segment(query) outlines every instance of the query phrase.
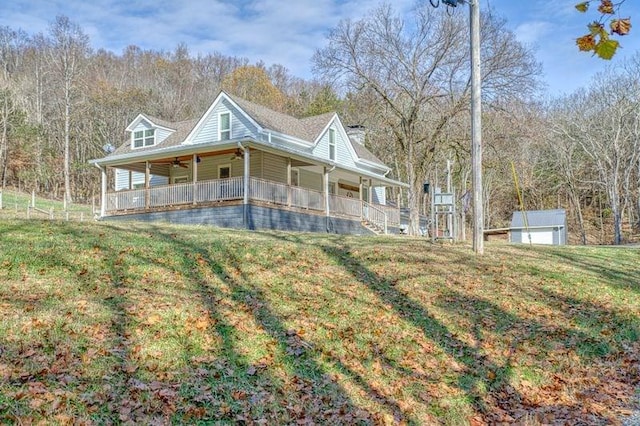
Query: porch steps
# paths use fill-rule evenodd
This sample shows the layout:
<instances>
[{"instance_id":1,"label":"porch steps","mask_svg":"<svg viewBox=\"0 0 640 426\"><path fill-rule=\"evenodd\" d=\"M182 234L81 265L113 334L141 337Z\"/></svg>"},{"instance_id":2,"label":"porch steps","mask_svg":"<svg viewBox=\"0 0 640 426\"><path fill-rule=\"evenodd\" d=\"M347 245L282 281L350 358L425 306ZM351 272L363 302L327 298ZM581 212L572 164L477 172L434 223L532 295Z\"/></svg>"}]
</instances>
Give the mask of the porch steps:
<instances>
[{"instance_id":1,"label":"porch steps","mask_svg":"<svg viewBox=\"0 0 640 426\"><path fill-rule=\"evenodd\" d=\"M377 235L384 235L384 229L383 229L379 226L367 220L362 220L361 222L362 226Z\"/></svg>"}]
</instances>

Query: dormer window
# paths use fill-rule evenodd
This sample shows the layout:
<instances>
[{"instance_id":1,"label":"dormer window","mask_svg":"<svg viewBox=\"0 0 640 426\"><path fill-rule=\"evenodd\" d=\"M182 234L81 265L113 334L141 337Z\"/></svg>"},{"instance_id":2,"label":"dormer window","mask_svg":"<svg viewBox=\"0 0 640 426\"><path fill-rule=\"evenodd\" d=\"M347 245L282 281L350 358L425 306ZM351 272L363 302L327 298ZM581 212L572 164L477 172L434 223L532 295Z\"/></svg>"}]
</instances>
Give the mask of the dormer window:
<instances>
[{"instance_id":1,"label":"dormer window","mask_svg":"<svg viewBox=\"0 0 640 426\"><path fill-rule=\"evenodd\" d=\"M335 129L330 128L332 129L329 129L329 159L335 161L336 159L336 144Z\"/></svg>"},{"instance_id":2,"label":"dormer window","mask_svg":"<svg viewBox=\"0 0 640 426\"><path fill-rule=\"evenodd\" d=\"M133 148L138 148L151 146L155 145L155 129L147 129L145 130L141 130L133 132Z\"/></svg>"},{"instance_id":3,"label":"dormer window","mask_svg":"<svg viewBox=\"0 0 640 426\"><path fill-rule=\"evenodd\" d=\"M231 115L228 111L223 113L220 113L219 118L219 140L223 141L224 140L230 140L232 136L231 133Z\"/></svg>"}]
</instances>

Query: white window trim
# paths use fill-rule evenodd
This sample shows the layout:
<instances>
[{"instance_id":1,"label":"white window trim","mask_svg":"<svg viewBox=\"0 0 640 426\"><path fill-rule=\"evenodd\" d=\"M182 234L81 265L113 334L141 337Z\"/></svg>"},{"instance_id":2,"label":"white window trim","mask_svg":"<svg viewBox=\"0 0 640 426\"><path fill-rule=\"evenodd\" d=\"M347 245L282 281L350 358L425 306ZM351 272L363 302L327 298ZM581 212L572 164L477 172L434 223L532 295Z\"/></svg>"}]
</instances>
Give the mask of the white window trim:
<instances>
[{"instance_id":1,"label":"white window trim","mask_svg":"<svg viewBox=\"0 0 640 426\"><path fill-rule=\"evenodd\" d=\"M218 165L218 169L217 176L218 179L223 179L219 176L221 176L221 169L226 168L230 169L229 170L229 179L231 176L232 169L230 163L226 163L228 164L222 164Z\"/></svg>"},{"instance_id":2,"label":"white window trim","mask_svg":"<svg viewBox=\"0 0 640 426\"><path fill-rule=\"evenodd\" d=\"M328 156L330 160L335 161L336 161L337 155L336 130L332 128L330 128L328 132ZM333 147L333 156L332 158L331 151L331 147ZM332 139L332 134L333 136L333 142Z\"/></svg>"},{"instance_id":3,"label":"white window trim","mask_svg":"<svg viewBox=\"0 0 640 426\"><path fill-rule=\"evenodd\" d=\"M218 140L222 141L222 133L228 131L229 133L229 138L223 140L230 140L233 138L232 131L233 126L232 123L232 115L230 111L226 111L218 113ZM221 118L224 114L229 116L229 129L223 131L221 127L221 122L222 122Z\"/></svg>"},{"instance_id":4,"label":"white window trim","mask_svg":"<svg viewBox=\"0 0 640 426\"><path fill-rule=\"evenodd\" d=\"M139 130L135 130L131 132L131 148L134 149L138 149L150 147L156 145L156 141L157 133L155 128L146 128ZM135 140L139 138L134 137L137 132L141 132L143 133L142 140L142 145L137 147L135 145ZM153 141L152 143L147 145L145 142L148 137L145 136L146 132L150 130L154 131L153 132Z\"/></svg>"}]
</instances>

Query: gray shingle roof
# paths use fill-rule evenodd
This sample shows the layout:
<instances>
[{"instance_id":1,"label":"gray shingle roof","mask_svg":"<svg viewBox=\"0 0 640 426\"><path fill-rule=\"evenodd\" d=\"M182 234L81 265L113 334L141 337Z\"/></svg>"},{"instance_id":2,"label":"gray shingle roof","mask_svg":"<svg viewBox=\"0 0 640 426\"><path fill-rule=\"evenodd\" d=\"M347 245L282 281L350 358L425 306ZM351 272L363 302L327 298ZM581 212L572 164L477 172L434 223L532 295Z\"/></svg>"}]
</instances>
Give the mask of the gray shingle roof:
<instances>
[{"instance_id":1,"label":"gray shingle roof","mask_svg":"<svg viewBox=\"0 0 640 426\"><path fill-rule=\"evenodd\" d=\"M152 116L145 114L141 114L153 123L163 127L169 128L175 130L175 127L176 123L171 122Z\"/></svg>"},{"instance_id":2,"label":"gray shingle roof","mask_svg":"<svg viewBox=\"0 0 640 426\"><path fill-rule=\"evenodd\" d=\"M275 111L263 106L229 94L224 93L230 98L245 112L264 128L295 137L313 144L335 115L335 111L302 119L299 119L289 115ZM166 148L180 145L186 138L200 120L196 119L178 122L169 122L153 116L141 114L153 123L168 128L176 130L169 137L159 144L151 147L137 148L135 152L151 151L160 148ZM349 138L349 142L359 158L384 166L386 165L365 147ZM131 141L127 138L111 155L117 155L126 154L134 151L131 147Z\"/></svg>"},{"instance_id":3,"label":"gray shingle roof","mask_svg":"<svg viewBox=\"0 0 640 426\"><path fill-rule=\"evenodd\" d=\"M379 158L372 153L364 146L359 143L349 139L349 141L353 147L358 157L373 163L378 164L382 166L386 166Z\"/></svg>"},{"instance_id":4,"label":"gray shingle roof","mask_svg":"<svg viewBox=\"0 0 640 426\"><path fill-rule=\"evenodd\" d=\"M328 124L335 114L334 112L324 114L303 119L298 119L292 116L272 110L268 108L243 99L236 96L227 94L235 103L258 123L261 127L281 133L289 135L308 142L313 143L320 133Z\"/></svg>"},{"instance_id":5,"label":"gray shingle roof","mask_svg":"<svg viewBox=\"0 0 640 426\"><path fill-rule=\"evenodd\" d=\"M199 120L198 119L183 121L175 123L168 122L163 120L159 120L145 115L151 121L156 124L176 130L164 140L164 141L157 145L143 148L136 148L134 152L142 152L155 150L161 147L163 148L180 145L192 130ZM134 151L131 147L131 139L127 139L110 155L117 155L129 153Z\"/></svg>"}]
</instances>

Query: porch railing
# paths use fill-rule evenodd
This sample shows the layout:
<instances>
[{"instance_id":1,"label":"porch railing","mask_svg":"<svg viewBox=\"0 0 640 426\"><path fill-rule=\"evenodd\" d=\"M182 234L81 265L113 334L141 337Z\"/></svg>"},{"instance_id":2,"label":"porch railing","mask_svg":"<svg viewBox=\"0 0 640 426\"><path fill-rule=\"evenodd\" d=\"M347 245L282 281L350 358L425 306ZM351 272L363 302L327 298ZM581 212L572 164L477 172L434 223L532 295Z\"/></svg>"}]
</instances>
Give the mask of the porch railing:
<instances>
[{"instance_id":1,"label":"porch railing","mask_svg":"<svg viewBox=\"0 0 640 426\"><path fill-rule=\"evenodd\" d=\"M324 194L321 192L309 189L299 187L291 186L291 205L296 207L314 210L324 210Z\"/></svg>"},{"instance_id":2,"label":"porch railing","mask_svg":"<svg viewBox=\"0 0 640 426\"><path fill-rule=\"evenodd\" d=\"M401 224L400 215L400 210L398 207L386 205L374 205L384 211L387 216L388 225L397 227Z\"/></svg>"},{"instance_id":3,"label":"porch railing","mask_svg":"<svg viewBox=\"0 0 640 426\"><path fill-rule=\"evenodd\" d=\"M244 195L244 177L234 177L233 178L209 180L192 183L186 183L157 186L148 189L124 190L108 193L106 200L107 212L143 209L147 207L156 207L208 202L235 200L242 199ZM249 181L249 199L318 211L325 211L324 193L319 191L251 177ZM400 222L400 213L397 207L373 204L361 200L335 195L329 195L329 210L332 214L367 220L386 232L387 226L398 226Z\"/></svg>"},{"instance_id":4,"label":"porch railing","mask_svg":"<svg viewBox=\"0 0 640 426\"><path fill-rule=\"evenodd\" d=\"M287 205L288 203L288 185L257 178L250 178L250 198L256 200L278 204Z\"/></svg>"},{"instance_id":5,"label":"porch railing","mask_svg":"<svg viewBox=\"0 0 640 426\"><path fill-rule=\"evenodd\" d=\"M243 177L233 177L229 178L201 181L196 183L196 202L225 201L243 198L244 192L244 181Z\"/></svg>"},{"instance_id":6,"label":"porch railing","mask_svg":"<svg viewBox=\"0 0 640 426\"><path fill-rule=\"evenodd\" d=\"M330 195L329 204L331 212L338 214L360 218L362 218L362 201L358 199L350 198L334 195Z\"/></svg>"},{"instance_id":7,"label":"porch railing","mask_svg":"<svg viewBox=\"0 0 640 426\"><path fill-rule=\"evenodd\" d=\"M106 210L109 211L126 210L144 208L145 206L145 189L135 189L133 190L127 190L119 191L107 194L106 205Z\"/></svg>"},{"instance_id":8,"label":"porch railing","mask_svg":"<svg viewBox=\"0 0 640 426\"><path fill-rule=\"evenodd\" d=\"M363 201L362 203L363 207L363 218L373 224L381 230L386 234L388 225L387 216L383 210L378 207L380 206L375 206L367 202Z\"/></svg>"},{"instance_id":9,"label":"porch railing","mask_svg":"<svg viewBox=\"0 0 640 426\"><path fill-rule=\"evenodd\" d=\"M182 184L164 185L149 188L149 206L152 207L168 206L191 203L193 202L193 185L188 183L180 183Z\"/></svg>"}]
</instances>

